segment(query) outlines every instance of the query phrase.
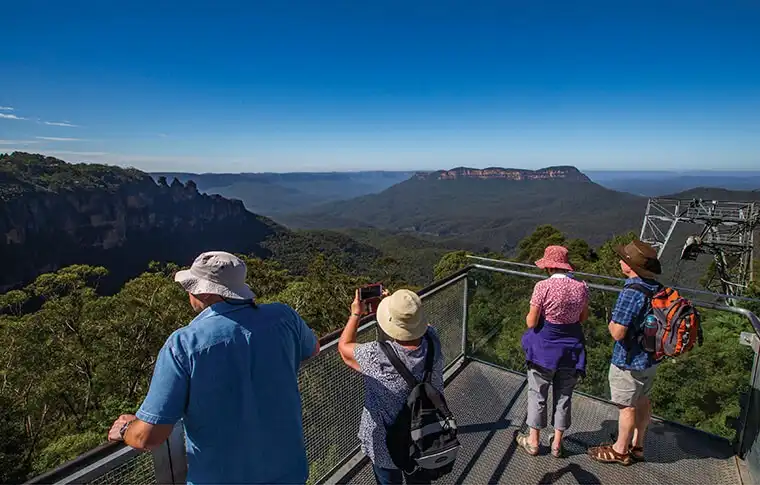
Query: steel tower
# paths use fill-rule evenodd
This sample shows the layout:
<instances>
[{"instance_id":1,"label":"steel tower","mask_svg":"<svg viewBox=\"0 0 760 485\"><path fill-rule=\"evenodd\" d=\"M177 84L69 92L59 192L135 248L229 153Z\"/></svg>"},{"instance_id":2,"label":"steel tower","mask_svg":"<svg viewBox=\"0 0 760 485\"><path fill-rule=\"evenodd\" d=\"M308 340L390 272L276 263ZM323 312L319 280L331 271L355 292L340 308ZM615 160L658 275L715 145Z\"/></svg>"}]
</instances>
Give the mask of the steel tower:
<instances>
[{"instance_id":1,"label":"steel tower","mask_svg":"<svg viewBox=\"0 0 760 485\"><path fill-rule=\"evenodd\" d=\"M660 257L669 242L677 225L694 225L695 232L686 238L681 254L681 260L695 260L700 253L712 254L714 258L714 271L710 272L707 286L710 290L733 296L741 296L753 277L753 251L754 247L753 232L760 223L760 206L753 202L733 202L697 199L675 199L653 198L648 201L647 208L642 227L640 239L656 248Z\"/></svg>"}]
</instances>

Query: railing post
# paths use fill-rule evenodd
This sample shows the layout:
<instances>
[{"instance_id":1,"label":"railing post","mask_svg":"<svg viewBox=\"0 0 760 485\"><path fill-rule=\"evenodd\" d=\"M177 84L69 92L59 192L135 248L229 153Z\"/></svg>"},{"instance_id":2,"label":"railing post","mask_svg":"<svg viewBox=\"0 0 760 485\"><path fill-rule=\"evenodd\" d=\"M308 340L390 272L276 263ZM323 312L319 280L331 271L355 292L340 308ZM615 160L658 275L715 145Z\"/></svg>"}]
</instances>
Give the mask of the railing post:
<instances>
[{"instance_id":1,"label":"railing post","mask_svg":"<svg viewBox=\"0 0 760 485\"><path fill-rule=\"evenodd\" d=\"M468 334L467 330L468 326L468 317L469 295L469 271L467 275L464 279L463 290L463 307L462 330L462 354L464 359L467 360L467 338Z\"/></svg>"},{"instance_id":2,"label":"railing post","mask_svg":"<svg viewBox=\"0 0 760 485\"><path fill-rule=\"evenodd\" d=\"M758 420L755 416L757 412L757 402L760 392L760 349L760 339L755 332L741 332L740 343L753 349L754 354L749 391L740 416L737 444L738 448L737 453L747 464L753 479L757 480L760 476L760 459L757 455L758 451L755 445L759 430Z\"/></svg>"}]
</instances>

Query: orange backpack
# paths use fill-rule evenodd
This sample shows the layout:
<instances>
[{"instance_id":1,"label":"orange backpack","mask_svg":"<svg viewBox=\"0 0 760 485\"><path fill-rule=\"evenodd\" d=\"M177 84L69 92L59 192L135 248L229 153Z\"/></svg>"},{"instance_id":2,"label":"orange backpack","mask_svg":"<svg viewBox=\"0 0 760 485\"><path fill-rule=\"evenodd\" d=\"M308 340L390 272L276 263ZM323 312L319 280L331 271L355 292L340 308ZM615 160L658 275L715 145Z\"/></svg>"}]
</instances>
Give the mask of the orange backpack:
<instances>
[{"instance_id":1,"label":"orange backpack","mask_svg":"<svg viewBox=\"0 0 760 485\"><path fill-rule=\"evenodd\" d=\"M695 344L702 345L703 337L699 314L691 301L683 297L674 288L664 287L655 292L637 283L627 287L640 291L649 299L649 305L644 310L636 336L641 347L647 352L654 354L654 359L659 360L665 357L677 357L691 350Z\"/></svg>"}]
</instances>

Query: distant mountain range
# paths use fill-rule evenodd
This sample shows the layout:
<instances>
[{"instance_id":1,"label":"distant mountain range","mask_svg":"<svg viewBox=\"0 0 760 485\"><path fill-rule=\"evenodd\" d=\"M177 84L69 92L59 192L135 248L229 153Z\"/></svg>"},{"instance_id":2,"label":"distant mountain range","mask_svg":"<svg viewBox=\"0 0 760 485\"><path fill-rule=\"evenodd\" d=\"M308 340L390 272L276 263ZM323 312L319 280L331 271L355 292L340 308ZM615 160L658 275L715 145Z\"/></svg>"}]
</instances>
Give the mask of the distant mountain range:
<instances>
[{"instance_id":1,"label":"distant mountain range","mask_svg":"<svg viewBox=\"0 0 760 485\"><path fill-rule=\"evenodd\" d=\"M359 242L344 234L325 231L291 231L269 219L249 212L240 201L200 193L194 181L163 180L154 181L148 173L111 166L88 164L70 164L58 159L41 155L17 152L7 155L0 154L0 250L5 264L0 276L0 292L26 284L39 275L72 264L103 265L109 270L109 276L100 286L106 291L115 290L126 280L146 270L151 261L172 262L188 266L201 251L222 250L275 258L293 272L304 272L316 254L325 254L340 264L345 271L366 274L376 260L385 256L380 250Z\"/></svg>"},{"instance_id":2,"label":"distant mountain range","mask_svg":"<svg viewBox=\"0 0 760 485\"><path fill-rule=\"evenodd\" d=\"M572 237L582 238L594 246L627 231L639 232L647 198L605 188L573 167L562 166L533 171L493 167L484 169L462 167L432 172L376 172L295 174L154 174L104 165L72 164L50 157L18 152L0 157L0 244L6 265L0 275L0 291L24 284L40 274L70 264L105 265L112 273L107 285L114 289L126 279L144 271L151 260L188 264L202 250L219 249L276 258L292 271L303 272L316 254L326 254L348 271L370 275L365 269L394 266L406 270L407 281L422 283L430 280L433 264L448 250L463 249L512 253L519 241L541 224L551 224ZM679 198L701 198L725 200L760 200L760 191L733 191L720 188L696 188L672 195ZM274 220L252 213L241 201L202 193L219 191L243 199L274 216Z\"/></svg>"},{"instance_id":3,"label":"distant mountain range","mask_svg":"<svg viewBox=\"0 0 760 485\"><path fill-rule=\"evenodd\" d=\"M276 173L206 173L202 174L186 173L152 173L155 179L163 177L170 181L176 178L184 183L192 180L201 192L242 200L247 210L271 217L278 217L296 212L303 213L323 204L379 193L412 177L423 179L431 177L441 179L467 178L523 180L552 179L557 174L571 173L573 177L594 182L608 189L647 197L668 195L700 187L709 187L748 191L760 189L760 171L731 172L727 171L694 171L685 173L661 171L591 171L584 174L572 167L557 166L537 171L494 167L482 169L460 167L456 169L426 172L396 171L333 172Z\"/></svg>"},{"instance_id":4,"label":"distant mountain range","mask_svg":"<svg viewBox=\"0 0 760 485\"><path fill-rule=\"evenodd\" d=\"M593 181L613 190L623 191L642 196L653 197L676 193L696 188L705 187L744 191L751 191L760 190L760 171L693 171L685 173L680 172L654 171L590 171L586 173Z\"/></svg>"},{"instance_id":5,"label":"distant mountain range","mask_svg":"<svg viewBox=\"0 0 760 485\"><path fill-rule=\"evenodd\" d=\"M176 178L183 182L194 181L200 191L210 194L217 194L229 198L241 200L247 209L256 213L272 216L295 210L304 210L319 204L356 197L381 191L412 176L413 172L364 171L360 172L294 173L250 173L228 174L158 173L151 174L157 179L163 177L169 180Z\"/></svg>"},{"instance_id":6,"label":"distant mountain range","mask_svg":"<svg viewBox=\"0 0 760 485\"><path fill-rule=\"evenodd\" d=\"M327 204L305 211L298 211L275 218L286 225L301 228L342 228L363 227L405 232L422 237L430 237L449 245L508 252L538 225L551 224L573 237L582 237L593 244L602 242L614 235L639 227L647 200L630 194L612 191L590 181L584 174L572 167L553 167L535 171L493 168L482 170L461 167L456 169L417 175L380 193Z\"/></svg>"},{"instance_id":7,"label":"distant mountain range","mask_svg":"<svg viewBox=\"0 0 760 485\"><path fill-rule=\"evenodd\" d=\"M460 167L455 169L419 174L380 193L327 204L305 211L297 211L275 218L286 226L300 228L370 228L400 232L433 240L440 244L477 250L485 249L510 253L519 241L541 224L551 224L570 236L584 239L593 245L601 244L616 234L632 231L639 233L646 206L647 198L605 188L573 167L551 167L535 171L497 168L479 169ZM699 187L686 191L661 195L679 198L706 198L720 200L760 200L760 192L742 191Z\"/></svg>"}]
</instances>

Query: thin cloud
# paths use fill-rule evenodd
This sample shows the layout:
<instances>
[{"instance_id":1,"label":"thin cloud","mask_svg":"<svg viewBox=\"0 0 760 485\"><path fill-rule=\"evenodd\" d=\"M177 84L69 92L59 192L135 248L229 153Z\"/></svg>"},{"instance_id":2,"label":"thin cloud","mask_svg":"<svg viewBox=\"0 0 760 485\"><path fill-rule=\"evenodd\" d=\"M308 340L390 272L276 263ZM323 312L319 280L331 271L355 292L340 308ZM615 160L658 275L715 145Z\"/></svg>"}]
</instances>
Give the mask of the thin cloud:
<instances>
[{"instance_id":1,"label":"thin cloud","mask_svg":"<svg viewBox=\"0 0 760 485\"><path fill-rule=\"evenodd\" d=\"M31 140L0 140L0 145L24 145L40 143L39 141Z\"/></svg>"},{"instance_id":2,"label":"thin cloud","mask_svg":"<svg viewBox=\"0 0 760 485\"><path fill-rule=\"evenodd\" d=\"M61 137L49 137L37 136L36 139L50 141L85 141L82 139L77 138Z\"/></svg>"},{"instance_id":3,"label":"thin cloud","mask_svg":"<svg viewBox=\"0 0 760 485\"><path fill-rule=\"evenodd\" d=\"M67 121L58 122L54 122L44 121L43 124L51 126L72 127L79 127L79 125L73 124Z\"/></svg>"},{"instance_id":4,"label":"thin cloud","mask_svg":"<svg viewBox=\"0 0 760 485\"><path fill-rule=\"evenodd\" d=\"M20 117L12 114L8 114L0 113L0 119L22 120L24 120L27 118Z\"/></svg>"},{"instance_id":5,"label":"thin cloud","mask_svg":"<svg viewBox=\"0 0 760 485\"><path fill-rule=\"evenodd\" d=\"M0 106L0 111L14 111L14 108L12 107Z\"/></svg>"},{"instance_id":6,"label":"thin cloud","mask_svg":"<svg viewBox=\"0 0 760 485\"><path fill-rule=\"evenodd\" d=\"M45 153L53 155L71 155L75 156L96 157L102 157L110 154L107 152L97 152L77 151L73 151L59 150L57 151L46 151Z\"/></svg>"}]
</instances>

